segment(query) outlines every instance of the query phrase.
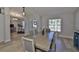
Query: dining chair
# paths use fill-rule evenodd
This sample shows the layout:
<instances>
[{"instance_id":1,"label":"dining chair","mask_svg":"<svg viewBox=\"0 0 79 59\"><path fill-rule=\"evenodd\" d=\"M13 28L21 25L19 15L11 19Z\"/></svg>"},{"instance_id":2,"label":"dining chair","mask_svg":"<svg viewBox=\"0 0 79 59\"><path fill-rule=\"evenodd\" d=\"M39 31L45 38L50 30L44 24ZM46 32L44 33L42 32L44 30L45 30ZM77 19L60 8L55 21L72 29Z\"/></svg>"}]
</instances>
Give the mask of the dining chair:
<instances>
[{"instance_id":1,"label":"dining chair","mask_svg":"<svg viewBox=\"0 0 79 59\"><path fill-rule=\"evenodd\" d=\"M27 37L22 37L22 45L25 52L35 52L34 43L33 39L25 38Z\"/></svg>"}]
</instances>

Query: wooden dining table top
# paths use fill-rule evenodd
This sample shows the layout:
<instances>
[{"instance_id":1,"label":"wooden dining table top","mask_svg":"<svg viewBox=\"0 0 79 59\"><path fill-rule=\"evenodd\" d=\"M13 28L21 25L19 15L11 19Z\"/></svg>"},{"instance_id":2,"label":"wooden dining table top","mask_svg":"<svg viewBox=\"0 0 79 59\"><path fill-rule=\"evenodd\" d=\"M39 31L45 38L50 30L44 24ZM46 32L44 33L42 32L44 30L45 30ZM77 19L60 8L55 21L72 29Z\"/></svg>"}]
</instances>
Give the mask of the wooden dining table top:
<instances>
[{"instance_id":1,"label":"wooden dining table top","mask_svg":"<svg viewBox=\"0 0 79 59\"><path fill-rule=\"evenodd\" d=\"M41 33L34 36L35 37L31 36L24 36L26 37L34 40L35 47L36 47L43 50L48 51L50 47L52 39L54 38L54 32L50 32L44 35L41 34Z\"/></svg>"},{"instance_id":2,"label":"wooden dining table top","mask_svg":"<svg viewBox=\"0 0 79 59\"><path fill-rule=\"evenodd\" d=\"M36 35L36 37L34 41L35 41L35 45L36 47L41 49L47 51L50 49L51 42L54 36L54 32L49 32L48 34L42 35L40 34Z\"/></svg>"}]
</instances>

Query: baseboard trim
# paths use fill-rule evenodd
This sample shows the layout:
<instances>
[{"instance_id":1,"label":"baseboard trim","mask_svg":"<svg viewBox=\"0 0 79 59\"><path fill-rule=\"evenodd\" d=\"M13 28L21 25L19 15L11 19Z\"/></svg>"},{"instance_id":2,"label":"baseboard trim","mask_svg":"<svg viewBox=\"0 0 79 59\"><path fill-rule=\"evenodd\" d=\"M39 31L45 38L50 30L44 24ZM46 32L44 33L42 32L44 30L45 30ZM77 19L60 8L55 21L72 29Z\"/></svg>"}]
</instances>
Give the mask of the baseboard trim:
<instances>
[{"instance_id":1,"label":"baseboard trim","mask_svg":"<svg viewBox=\"0 0 79 59\"><path fill-rule=\"evenodd\" d=\"M0 43L4 42L5 41L1 40Z\"/></svg>"},{"instance_id":2,"label":"baseboard trim","mask_svg":"<svg viewBox=\"0 0 79 59\"><path fill-rule=\"evenodd\" d=\"M69 39L73 39L73 37L71 36L59 35L59 37Z\"/></svg>"},{"instance_id":3,"label":"baseboard trim","mask_svg":"<svg viewBox=\"0 0 79 59\"><path fill-rule=\"evenodd\" d=\"M25 33L24 36L26 36L30 35L30 33Z\"/></svg>"},{"instance_id":4,"label":"baseboard trim","mask_svg":"<svg viewBox=\"0 0 79 59\"><path fill-rule=\"evenodd\" d=\"M5 41L0 41L0 44L3 44L4 42Z\"/></svg>"},{"instance_id":5,"label":"baseboard trim","mask_svg":"<svg viewBox=\"0 0 79 59\"><path fill-rule=\"evenodd\" d=\"M5 40L4 43L10 42L12 40L8 39L10 40Z\"/></svg>"}]
</instances>

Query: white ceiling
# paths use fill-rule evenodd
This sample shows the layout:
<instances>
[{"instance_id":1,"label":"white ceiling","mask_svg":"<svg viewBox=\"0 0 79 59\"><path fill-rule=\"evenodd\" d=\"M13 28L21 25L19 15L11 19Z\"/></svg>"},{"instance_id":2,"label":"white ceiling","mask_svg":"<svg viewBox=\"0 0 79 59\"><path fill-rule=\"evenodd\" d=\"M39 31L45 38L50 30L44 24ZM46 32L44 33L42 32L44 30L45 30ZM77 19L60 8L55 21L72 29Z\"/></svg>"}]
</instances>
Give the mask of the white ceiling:
<instances>
[{"instance_id":1,"label":"white ceiling","mask_svg":"<svg viewBox=\"0 0 79 59\"><path fill-rule=\"evenodd\" d=\"M45 16L50 16L59 14L68 13L74 12L77 8L78 7L29 7L26 9L30 10L31 13L37 14L41 16L43 15L43 16L47 15Z\"/></svg>"},{"instance_id":2,"label":"white ceiling","mask_svg":"<svg viewBox=\"0 0 79 59\"><path fill-rule=\"evenodd\" d=\"M76 7L27 7L26 10L26 12L30 13L35 14L42 16L50 16L60 14L68 13L72 13L78 8ZM22 7L11 7L10 10L10 14L13 16L24 17L22 15L23 9L22 11ZM28 12L28 11L29 11L30 12ZM16 14L18 15L15 15Z\"/></svg>"},{"instance_id":3,"label":"white ceiling","mask_svg":"<svg viewBox=\"0 0 79 59\"><path fill-rule=\"evenodd\" d=\"M14 17L22 18L23 17L22 12L23 12L22 7L10 7L10 15Z\"/></svg>"}]
</instances>

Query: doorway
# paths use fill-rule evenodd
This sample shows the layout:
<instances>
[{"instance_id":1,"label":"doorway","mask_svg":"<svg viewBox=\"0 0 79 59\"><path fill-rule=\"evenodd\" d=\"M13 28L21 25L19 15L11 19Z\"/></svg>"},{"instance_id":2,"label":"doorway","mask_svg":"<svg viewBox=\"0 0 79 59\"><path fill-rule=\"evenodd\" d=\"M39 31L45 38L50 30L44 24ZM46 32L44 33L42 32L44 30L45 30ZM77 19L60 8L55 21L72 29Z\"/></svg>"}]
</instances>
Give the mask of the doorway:
<instances>
[{"instance_id":1,"label":"doorway","mask_svg":"<svg viewBox=\"0 0 79 59\"><path fill-rule=\"evenodd\" d=\"M11 17L10 24L10 29L11 37L11 41L13 41L21 39L22 36L24 35L25 31L24 32L25 27L25 23L23 19L20 19L15 17Z\"/></svg>"}]
</instances>

